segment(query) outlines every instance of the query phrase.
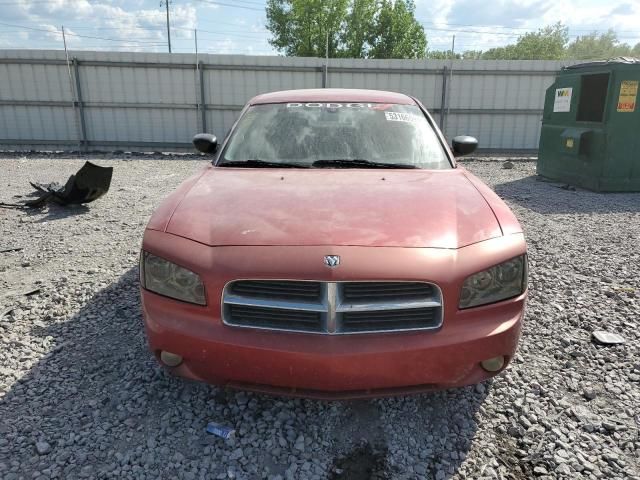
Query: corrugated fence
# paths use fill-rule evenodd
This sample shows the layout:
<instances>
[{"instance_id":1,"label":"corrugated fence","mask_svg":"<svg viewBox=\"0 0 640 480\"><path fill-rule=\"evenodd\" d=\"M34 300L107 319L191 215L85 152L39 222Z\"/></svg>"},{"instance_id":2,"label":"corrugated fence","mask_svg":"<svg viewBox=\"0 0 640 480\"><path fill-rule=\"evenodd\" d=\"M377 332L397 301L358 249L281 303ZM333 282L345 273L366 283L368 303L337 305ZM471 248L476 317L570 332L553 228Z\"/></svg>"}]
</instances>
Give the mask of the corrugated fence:
<instances>
[{"instance_id":1,"label":"corrugated fence","mask_svg":"<svg viewBox=\"0 0 640 480\"><path fill-rule=\"evenodd\" d=\"M165 151L191 149L190 140L196 132L208 131L221 137L227 133L245 102L256 94L277 90L330 87L379 89L403 92L419 98L431 112L448 137L463 134L477 136L482 148L489 150L537 150L545 89L553 82L556 71L567 63L551 61L391 60L330 59L326 70L324 59L253 56L79 51L70 53L69 63L63 51L24 50L0 50L0 150L42 149L131 150Z\"/></svg>"}]
</instances>

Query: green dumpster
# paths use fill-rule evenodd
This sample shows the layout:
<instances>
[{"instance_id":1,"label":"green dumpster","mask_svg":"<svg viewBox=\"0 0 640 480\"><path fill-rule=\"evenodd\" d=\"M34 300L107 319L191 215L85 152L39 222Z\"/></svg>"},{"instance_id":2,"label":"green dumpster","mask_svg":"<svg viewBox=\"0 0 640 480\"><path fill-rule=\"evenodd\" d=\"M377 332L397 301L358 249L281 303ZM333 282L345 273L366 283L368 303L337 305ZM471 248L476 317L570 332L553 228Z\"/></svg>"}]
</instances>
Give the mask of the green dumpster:
<instances>
[{"instance_id":1,"label":"green dumpster","mask_svg":"<svg viewBox=\"0 0 640 480\"><path fill-rule=\"evenodd\" d=\"M640 191L640 112L637 101L640 79L640 59L628 58L618 58L613 60L584 63L563 68L557 76L555 82L546 92L537 168L538 175L597 191Z\"/></svg>"}]
</instances>

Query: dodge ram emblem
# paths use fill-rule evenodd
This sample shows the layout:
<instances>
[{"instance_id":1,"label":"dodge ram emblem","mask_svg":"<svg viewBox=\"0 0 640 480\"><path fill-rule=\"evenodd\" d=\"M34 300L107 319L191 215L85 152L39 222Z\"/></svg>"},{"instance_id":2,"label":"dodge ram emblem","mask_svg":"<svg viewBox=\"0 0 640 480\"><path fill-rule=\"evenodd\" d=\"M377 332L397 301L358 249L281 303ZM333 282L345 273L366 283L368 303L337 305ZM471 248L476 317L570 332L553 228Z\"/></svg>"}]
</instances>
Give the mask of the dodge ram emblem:
<instances>
[{"instance_id":1,"label":"dodge ram emblem","mask_svg":"<svg viewBox=\"0 0 640 480\"><path fill-rule=\"evenodd\" d=\"M329 267L335 267L339 266L340 262L340 257L337 255L326 255L324 258L324 263Z\"/></svg>"}]
</instances>

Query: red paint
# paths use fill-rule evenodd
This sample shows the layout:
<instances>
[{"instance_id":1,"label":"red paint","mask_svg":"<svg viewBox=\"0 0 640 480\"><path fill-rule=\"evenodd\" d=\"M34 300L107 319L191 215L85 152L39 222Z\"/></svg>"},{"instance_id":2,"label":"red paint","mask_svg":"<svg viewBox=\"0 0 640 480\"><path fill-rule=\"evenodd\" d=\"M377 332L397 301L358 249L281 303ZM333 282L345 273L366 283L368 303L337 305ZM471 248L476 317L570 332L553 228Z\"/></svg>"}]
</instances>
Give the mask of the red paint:
<instances>
[{"instance_id":1,"label":"red paint","mask_svg":"<svg viewBox=\"0 0 640 480\"><path fill-rule=\"evenodd\" d=\"M144 235L143 249L197 272L205 283L207 306L191 305L142 291L144 316L150 347L156 355L163 349L182 355L186 361L172 372L197 380L272 393L327 398L345 398L388 395L471 384L493 376L480 368L478 362L501 354L513 358L519 338L526 294L491 305L463 310L457 308L461 285L467 276L527 252L520 225L508 208L488 187L462 168L441 171L341 169L246 169L209 166L183 183L155 212ZM370 280L430 281L441 287L444 303L444 323L439 331L348 335L322 335L252 330L224 326L221 320L221 291L227 282L244 279ZM323 90L284 92L257 97L253 102L292 101L372 101L398 103L398 93ZM330 254L341 255L340 268L325 268L322 257Z\"/></svg>"},{"instance_id":2,"label":"red paint","mask_svg":"<svg viewBox=\"0 0 640 480\"><path fill-rule=\"evenodd\" d=\"M426 170L328 169L256 169L213 167L206 171L181 199L165 231L211 246L236 245L334 245L457 248L501 235L500 225L483 197L462 172L456 169L430 171ZM166 223L154 215L153 226Z\"/></svg>"}]
</instances>

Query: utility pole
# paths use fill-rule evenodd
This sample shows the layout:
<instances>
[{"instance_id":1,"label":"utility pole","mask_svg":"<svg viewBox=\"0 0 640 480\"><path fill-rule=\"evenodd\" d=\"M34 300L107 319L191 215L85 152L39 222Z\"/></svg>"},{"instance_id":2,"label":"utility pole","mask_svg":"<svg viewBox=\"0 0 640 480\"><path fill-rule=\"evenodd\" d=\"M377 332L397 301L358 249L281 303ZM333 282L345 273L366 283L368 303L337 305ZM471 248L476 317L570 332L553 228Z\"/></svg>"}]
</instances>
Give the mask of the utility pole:
<instances>
[{"instance_id":1,"label":"utility pole","mask_svg":"<svg viewBox=\"0 0 640 480\"><path fill-rule=\"evenodd\" d=\"M328 84L328 70L329 48L329 31L327 31L326 36L325 55L324 76L324 83L323 87L327 88Z\"/></svg>"},{"instance_id":2,"label":"utility pole","mask_svg":"<svg viewBox=\"0 0 640 480\"><path fill-rule=\"evenodd\" d=\"M70 85L72 100L72 105L75 110L75 96L73 84L73 80L71 71L70 62L67 46L64 26L62 24L61 29L63 42L67 65L68 69L68 73L70 81Z\"/></svg>"},{"instance_id":3,"label":"utility pole","mask_svg":"<svg viewBox=\"0 0 640 480\"><path fill-rule=\"evenodd\" d=\"M164 4L166 7L166 14L167 30L168 50L170 54L171 52L171 48L170 27L170 17L169 8L170 0L161 0L160 5L161 8Z\"/></svg>"},{"instance_id":4,"label":"utility pole","mask_svg":"<svg viewBox=\"0 0 640 480\"><path fill-rule=\"evenodd\" d=\"M326 60L328 60L329 56L329 33L327 30L326 37Z\"/></svg>"},{"instance_id":5,"label":"utility pole","mask_svg":"<svg viewBox=\"0 0 640 480\"><path fill-rule=\"evenodd\" d=\"M62 24L61 30L67 65L69 79L70 83L71 105L74 113L74 117L76 126L76 130L78 131L78 144L80 149L84 148L83 147L83 137L81 133L81 129L80 125L81 121L78 109L79 103L75 100L80 98L79 97L75 88L72 74L71 69L71 64L68 51L64 26Z\"/></svg>"},{"instance_id":6,"label":"utility pole","mask_svg":"<svg viewBox=\"0 0 640 480\"><path fill-rule=\"evenodd\" d=\"M452 87L453 64L453 60L455 56L455 33L452 38L451 59L450 59L449 82L449 89L447 93L447 116L449 116L450 110L450 94Z\"/></svg>"}]
</instances>

